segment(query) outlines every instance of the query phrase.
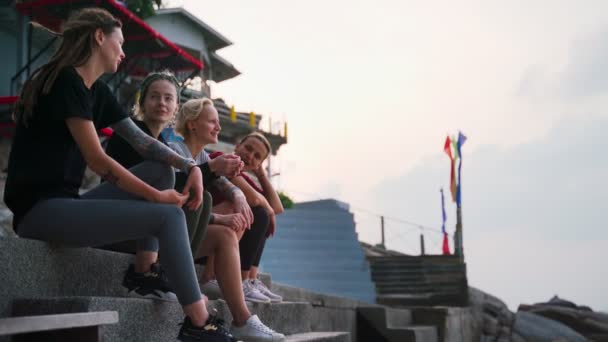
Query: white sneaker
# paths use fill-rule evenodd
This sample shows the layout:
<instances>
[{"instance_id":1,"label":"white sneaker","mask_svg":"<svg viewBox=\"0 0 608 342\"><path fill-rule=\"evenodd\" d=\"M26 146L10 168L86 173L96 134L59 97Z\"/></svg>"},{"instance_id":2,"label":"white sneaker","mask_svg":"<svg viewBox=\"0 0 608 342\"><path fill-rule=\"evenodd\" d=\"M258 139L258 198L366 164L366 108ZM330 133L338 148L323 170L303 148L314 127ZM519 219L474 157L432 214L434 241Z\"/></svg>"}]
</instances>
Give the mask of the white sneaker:
<instances>
[{"instance_id":1,"label":"white sneaker","mask_svg":"<svg viewBox=\"0 0 608 342\"><path fill-rule=\"evenodd\" d=\"M202 293L206 295L210 300L214 300L223 298L223 296L217 280L213 279L203 284L200 284L200 288Z\"/></svg>"},{"instance_id":2,"label":"white sneaker","mask_svg":"<svg viewBox=\"0 0 608 342\"><path fill-rule=\"evenodd\" d=\"M247 301L259 303L269 303L271 302L270 298L261 293L258 289L254 287L252 283L247 279L242 282L242 284L245 300Z\"/></svg>"},{"instance_id":3,"label":"white sneaker","mask_svg":"<svg viewBox=\"0 0 608 342\"><path fill-rule=\"evenodd\" d=\"M285 336L282 334L274 331L262 323L259 319L257 315L252 315L242 327L231 326L231 333L235 339L250 342L281 342L285 341Z\"/></svg>"},{"instance_id":4,"label":"white sneaker","mask_svg":"<svg viewBox=\"0 0 608 342\"><path fill-rule=\"evenodd\" d=\"M278 303L282 302L282 297L270 291L263 282L258 279L253 279L255 280L251 280L252 283L255 288L264 295L270 299L272 303Z\"/></svg>"}]
</instances>

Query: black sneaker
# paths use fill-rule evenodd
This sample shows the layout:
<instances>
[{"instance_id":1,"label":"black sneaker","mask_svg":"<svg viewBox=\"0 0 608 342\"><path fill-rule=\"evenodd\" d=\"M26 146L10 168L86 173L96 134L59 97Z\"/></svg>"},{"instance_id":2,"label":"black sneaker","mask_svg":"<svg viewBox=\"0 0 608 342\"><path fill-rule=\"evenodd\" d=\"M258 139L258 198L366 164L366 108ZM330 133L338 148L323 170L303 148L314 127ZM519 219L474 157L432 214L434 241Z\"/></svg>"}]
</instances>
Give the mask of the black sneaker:
<instances>
[{"instance_id":1,"label":"black sneaker","mask_svg":"<svg viewBox=\"0 0 608 342\"><path fill-rule=\"evenodd\" d=\"M185 342L197 342L201 341L210 342L238 342L225 327L225 324L223 320L218 318L216 315L210 315L204 327L197 327L193 325L189 317L186 317L181 325L181 328L177 337L178 340Z\"/></svg>"},{"instance_id":2,"label":"black sneaker","mask_svg":"<svg viewBox=\"0 0 608 342\"><path fill-rule=\"evenodd\" d=\"M123 281L123 285L128 289L130 295L140 297L164 300L173 301L177 301L177 297L172 291L169 285L168 280L159 263L151 264L150 272L142 273L135 272L133 264L130 264L128 269L125 274Z\"/></svg>"}]
</instances>

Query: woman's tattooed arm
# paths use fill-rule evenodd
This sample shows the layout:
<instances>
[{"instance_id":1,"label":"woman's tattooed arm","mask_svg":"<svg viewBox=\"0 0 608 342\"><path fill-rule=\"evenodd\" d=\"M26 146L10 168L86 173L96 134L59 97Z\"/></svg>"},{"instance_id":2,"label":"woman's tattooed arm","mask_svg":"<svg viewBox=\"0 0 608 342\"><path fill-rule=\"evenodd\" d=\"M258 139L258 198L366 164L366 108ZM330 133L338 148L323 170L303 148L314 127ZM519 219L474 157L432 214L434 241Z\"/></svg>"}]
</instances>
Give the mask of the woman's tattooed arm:
<instances>
[{"instance_id":1,"label":"woman's tattooed arm","mask_svg":"<svg viewBox=\"0 0 608 342\"><path fill-rule=\"evenodd\" d=\"M112 126L116 134L117 134L128 142L144 159L158 161L172 166L187 172L193 164L192 161L181 156L157 140L151 137L141 130L129 117L118 122Z\"/></svg>"}]
</instances>

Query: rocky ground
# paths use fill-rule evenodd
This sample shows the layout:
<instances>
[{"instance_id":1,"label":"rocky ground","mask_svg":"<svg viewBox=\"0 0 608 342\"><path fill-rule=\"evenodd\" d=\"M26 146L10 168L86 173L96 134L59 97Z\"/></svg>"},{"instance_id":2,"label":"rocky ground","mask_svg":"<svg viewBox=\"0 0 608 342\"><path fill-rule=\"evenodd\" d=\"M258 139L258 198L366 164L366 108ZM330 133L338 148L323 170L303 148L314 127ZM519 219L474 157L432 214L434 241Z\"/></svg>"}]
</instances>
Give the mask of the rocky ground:
<instances>
[{"instance_id":1,"label":"rocky ground","mask_svg":"<svg viewBox=\"0 0 608 342\"><path fill-rule=\"evenodd\" d=\"M517 312L513 313L508 308L500 299L474 288L470 288L470 298L471 304L477 317L482 323L482 342L521 342L526 341L545 342L563 342L594 341L599 342L608 341L608 315L600 312L595 312L588 307L580 306L555 296L547 302L530 305L520 305Z\"/></svg>"}]
</instances>

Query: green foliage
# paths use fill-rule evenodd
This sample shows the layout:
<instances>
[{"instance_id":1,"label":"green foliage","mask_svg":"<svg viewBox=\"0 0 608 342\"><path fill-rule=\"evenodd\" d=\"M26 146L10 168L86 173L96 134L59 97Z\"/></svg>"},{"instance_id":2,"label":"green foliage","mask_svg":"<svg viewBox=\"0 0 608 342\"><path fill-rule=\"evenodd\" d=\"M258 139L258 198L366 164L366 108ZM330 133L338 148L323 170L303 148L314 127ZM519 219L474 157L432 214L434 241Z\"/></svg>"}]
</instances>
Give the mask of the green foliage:
<instances>
[{"instance_id":1,"label":"green foliage","mask_svg":"<svg viewBox=\"0 0 608 342\"><path fill-rule=\"evenodd\" d=\"M288 195L283 192L278 192L279 197L284 208L285 209L289 209L293 207L294 206L294 202L293 201Z\"/></svg>"},{"instance_id":2,"label":"green foliage","mask_svg":"<svg viewBox=\"0 0 608 342\"><path fill-rule=\"evenodd\" d=\"M128 0L126 1L128 9L134 13L143 20L151 16L155 15L155 10L159 8L161 7L163 0ZM155 7L156 4L156 8Z\"/></svg>"}]
</instances>

